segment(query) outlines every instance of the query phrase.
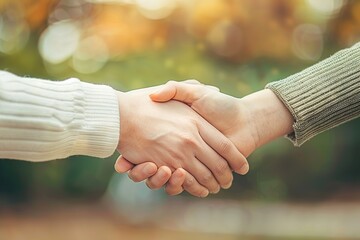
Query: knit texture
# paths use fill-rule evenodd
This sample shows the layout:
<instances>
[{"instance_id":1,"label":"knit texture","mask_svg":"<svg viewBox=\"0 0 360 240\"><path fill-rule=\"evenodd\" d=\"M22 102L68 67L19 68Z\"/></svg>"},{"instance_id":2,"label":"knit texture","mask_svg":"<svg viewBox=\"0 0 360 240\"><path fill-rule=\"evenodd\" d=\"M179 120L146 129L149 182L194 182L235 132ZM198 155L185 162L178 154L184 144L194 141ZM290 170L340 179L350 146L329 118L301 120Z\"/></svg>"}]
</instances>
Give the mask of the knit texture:
<instances>
[{"instance_id":1,"label":"knit texture","mask_svg":"<svg viewBox=\"0 0 360 240\"><path fill-rule=\"evenodd\" d=\"M5 72L0 71L0 158L18 159L32 161L42 161L63 158L73 155L86 155L98 157L106 157L113 154L118 143L119 133L119 114L117 97L115 91L111 87L86 83L73 78L63 81L50 81L32 78L24 78Z\"/></svg>"},{"instance_id":2,"label":"knit texture","mask_svg":"<svg viewBox=\"0 0 360 240\"><path fill-rule=\"evenodd\" d=\"M295 146L299 146L311 138L322 132L360 116L360 42L351 47L340 51L328 58L298 73L279 81L270 83L266 87L274 92L282 101L292 114L295 120L293 126L294 132L286 136L293 141Z\"/></svg>"}]
</instances>

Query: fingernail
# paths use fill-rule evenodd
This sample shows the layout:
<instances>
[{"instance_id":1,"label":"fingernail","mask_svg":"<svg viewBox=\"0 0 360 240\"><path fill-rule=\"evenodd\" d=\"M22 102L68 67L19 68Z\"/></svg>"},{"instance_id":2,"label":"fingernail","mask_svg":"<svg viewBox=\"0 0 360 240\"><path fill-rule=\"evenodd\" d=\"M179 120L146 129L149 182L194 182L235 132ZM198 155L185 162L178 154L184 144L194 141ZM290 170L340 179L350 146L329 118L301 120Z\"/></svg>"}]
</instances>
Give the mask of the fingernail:
<instances>
[{"instance_id":1,"label":"fingernail","mask_svg":"<svg viewBox=\"0 0 360 240\"><path fill-rule=\"evenodd\" d=\"M154 92L149 95L150 97L151 98L157 97L155 96L157 95L162 91L158 90Z\"/></svg>"},{"instance_id":2,"label":"fingernail","mask_svg":"<svg viewBox=\"0 0 360 240\"><path fill-rule=\"evenodd\" d=\"M145 166L143 171L144 171L145 174L149 175L154 173L154 167L153 169L152 165L149 165Z\"/></svg>"},{"instance_id":3,"label":"fingernail","mask_svg":"<svg viewBox=\"0 0 360 240\"><path fill-rule=\"evenodd\" d=\"M117 162L114 164L115 171L119 173L124 173L125 172L124 169L122 169L120 164Z\"/></svg>"},{"instance_id":4,"label":"fingernail","mask_svg":"<svg viewBox=\"0 0 360 240\"><path fill-rule=\"evenodd\" d=\"M223 185L223 189L228 189L232 186L232 182L230 182L230 183L224 186Z\"/></svg>"},{"instance_id":5,"label":"fingernail","mask_svg":"<svg viewBox=\"0 0 360 240\"><path fill-rule=\"evenodd\" d=\"M159 169L157 175L158 173L161 178L164 177L165 177L166 171L164 169L160 168Z\"/></svg>"},{"instance_id":6,"label":"fingernail","mask_svg":"<svg viewBox=\"0 0 360 240\"><path fill-rule=\"evenodd\" d=\"M248 163L246 163L240 168L239 173L243 175L244 175L249 171L249 167Z\"/></svg>"},{"instance_id":7,"label":"fingernail","mask_svg":"<svg viewBox=\"0 0 360 240\"><path fill-rule=\"evenodd\" d=\"M221 189L221 188L219 185L218 188L214 191L209 192L212 194L217 194Z\"/></svg>"},{"instance_id":8,"label":"fingernail","mask_svg":"<svg viewBox=\"0 0 360 240\"><path fill-rule=\"evenodd\" d=\"M201 194L200 197L204 198L208 196L209 195L209 191L208 190L204 190Z\"/></svg>"}]
</instances>

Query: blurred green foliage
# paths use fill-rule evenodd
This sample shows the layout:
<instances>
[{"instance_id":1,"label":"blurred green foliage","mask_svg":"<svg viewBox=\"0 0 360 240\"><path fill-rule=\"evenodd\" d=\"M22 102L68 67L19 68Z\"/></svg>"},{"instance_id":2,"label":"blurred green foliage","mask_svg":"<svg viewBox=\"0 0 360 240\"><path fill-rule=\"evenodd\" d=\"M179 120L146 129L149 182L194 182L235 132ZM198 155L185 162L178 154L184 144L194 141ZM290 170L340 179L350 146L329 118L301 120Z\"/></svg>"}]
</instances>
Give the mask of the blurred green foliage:
<instances>
[{"instance_id":1,"label":"blurred green foliage","mask_svg":"<svg viewBox=\"0 0 360 240\"><path fill-rule=\"evenodd\" d=\"M203 42L195 38L172 42L160 49L146 49L110 59L99 71L89 74L79 73L72 68L68 60L53 66L43 60L38 51L40 31L36 29L31 32L28 42L22 50L9 54L0 54L0 68L22 76L30 76L55 80L77 77L84 81L106 84L123 91L161 84L169 80L180 80L194 78L204 83L217 86L225 93L240 97L263 88L269 82L277 80L292 74L316 62L316 60L304 61L293 57L284 59L261 57L240 62L227 59L215 55L203 47ZM251 172L245 176L236 176L233 187L229 190L221 192L218 196L222 197L276 201L290 199L303 200L310 199L337 198L359 193L360 181L360 123L358 119L316 137L300 148L294 148L288 140L280 139L263 147L249 157ZM0 199L10 199L14 201L23 201L46 197L63 197L95 199L102 196L113 173L113 164L116 156L104 160L81 156L76 156L69 159L36 164L19 161L0 160ZM343 46L334 39L324 41L322 59Z\"/></svg>"}]
</instances>

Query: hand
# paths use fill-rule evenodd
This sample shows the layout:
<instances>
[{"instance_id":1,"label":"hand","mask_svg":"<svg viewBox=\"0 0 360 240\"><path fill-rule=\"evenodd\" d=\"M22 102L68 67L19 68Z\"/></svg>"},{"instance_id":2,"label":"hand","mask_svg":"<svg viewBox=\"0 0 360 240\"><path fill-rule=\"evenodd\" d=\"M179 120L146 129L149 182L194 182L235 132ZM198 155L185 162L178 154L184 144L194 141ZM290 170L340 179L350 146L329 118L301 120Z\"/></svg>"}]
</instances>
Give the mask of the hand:
<instances>
[{"instance_id":1,"label":"hand","mask_svg":"<svg viewBox=\"0 0 360 240\"><path fill-rule=\"evenodd\" d=\"M180 83L171 81L166 84L161 90L156 93L151 94L151 99L155 101L164 102L174 99L185 102L217 128L230 138L229 139L235 143L238 148L243 154L248 155L255 149L254 133L248 128L239 128L245 125L249 117L246 112L240 112L239 104L239 100L233 97L220 93L218 89L213 87L205 86L196 81L191 80ZM145 174L141 171L148 163L141 164L134 167L128 164L124 158L120 158L117 162L117 167L119 172L125 172L132 169L129 173L130 178L140 181L147 179L147 184L150 188L155 189L162 187L170 178L171 180L166 186L165 191L170 195L178 194L182 192L181 184L183 179L175 175L165 174L172 172L165 168L161 170L162 174L158 173L154 174ZM248 165L244 165L242 173L246 173L249 169ZM187 171L180 170L186 174ZM241 116L244 119L237 119Z\"/></svg>"},{"instance_id":2,"label":"hand","mask_svg":"<svg viewBox=\"0 0 360 240\"><path fill-rule=\"evenodd\" d=\"M168 195L177 195L183 192L184 189L191 194L198 197L204 197L208 195L208 190L195 181L192 181L193 177L182 168L177 169L172 173L168 167L164 166L157 168L156 164L150 162L134 165L121 156L120 156L115 164L115 168L117 172L122 173L128 172L129 178L136 182L142 181L146 179L146 183L149 188L154 189L158 189L166 184L165 189ZM203 194L204 190L206 194Z\"/></svg>"},{"instance_id":3,"label":"hand","mask_svg":"<svg viewBox=\"0 0 360 240\"><path fill-rule=\"evenodd\" d=\"M292 127L293 119L290 113L277 97L269 90L263 90L239 99L220 93L216 89L205 86L194 80L190 80L181 83L175 82L169 82L158 92L150 96L153 100L162 102L174 99L185 102L233 141L237 147L245 156L249 156L256 148L276 138L292 131ZM166 187L167 193L172 192L173 183L170 187ZM136 169L133 169L132 173L136 173ZM148 177L143 174L142 178ZM160 180L155 183L159 184ZM158 175L156 173L153 178Z\"/></svg>"},{"instance_id":4,"label":"hand","mask_svg":"<svg viewBox=\"0 0 360 240\"><path fill-rule=\"evenodd\" d=\"M259 141L256 126L251 112L248 108L240 99L221 93L218 88L211 86L204 85L195 80L186 80L188 81L180 82L170 81L160 90L150 95L150 97L153 101L160 102L166 102L172 99L180 101L188 105L233 142L241 153L247 157L258 147L257 144Z\"/></svg>"},{"instance_id":5,"label":"hand","mask_svg":"<svg viewBox=\"0 0 360 240\"><path fill-rule=\"evenodd\" d=\"M242 155L231 142L215 128L184 104L174 101L163 103L156 103L151 101L148 96L151 92L155 91L154 87L125 93L119 93L120 113L120 139L118 149L122 154L123 157L133 164L139 164L145 162L154 162L157 167L166 166L173 170L182 168L191 174L185 175L189 186L184 186L185 190L191 192L195 191L192 187L193 183L199 182L203 186L207 188L211 192L219 192L220 186L226 188L230 186L232 181L232 173L230 167L236 171L241 172L242 165L247 165L246 159ZM207 191L202 188L201 196L207 195ZM151 172L154 168L150 167L141 169ZM168 168L161 168L165 173L169 173ZM116 167L117 170L121 169Z\"/></svg>"}]
</instances>

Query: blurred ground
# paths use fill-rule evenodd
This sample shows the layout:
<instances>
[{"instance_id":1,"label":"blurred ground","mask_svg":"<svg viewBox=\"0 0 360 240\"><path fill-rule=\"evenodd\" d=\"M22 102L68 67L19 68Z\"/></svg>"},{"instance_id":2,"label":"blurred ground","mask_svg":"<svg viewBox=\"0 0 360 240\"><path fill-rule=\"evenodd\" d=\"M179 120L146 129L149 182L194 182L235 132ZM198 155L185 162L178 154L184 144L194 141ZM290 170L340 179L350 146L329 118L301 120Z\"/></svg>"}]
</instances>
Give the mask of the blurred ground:
<instances>
[{"instance_id":1,"label":"blurred ground","mask_svg":"<svg viewBox=\"0 0 360 240\"><path fill-rule=\"evenodd\" d=\"M226 240L237 239L330 239L360 239L360 203L342 203L336 202L310 204L252 203L246 202L242 203L231 201L205 200L200 202L177 200L166 203L162 208L159 215L152 221L140 224L130 224L114 210L103 204L76 202L58 203L49 205L49 200L46 205L38 203L31 206L1 207L0 224L0 240L37 239L35 240L82 239L92 240L99 239L125 239L129 240L144 239L154 239L158 240L167 239L192 239L205 240L220 239Z\"/></svg>"}]
</instances>

